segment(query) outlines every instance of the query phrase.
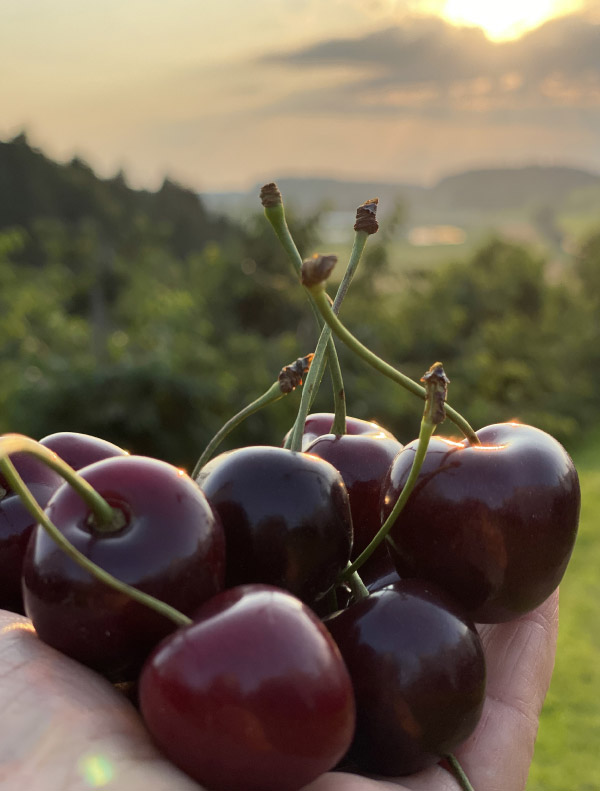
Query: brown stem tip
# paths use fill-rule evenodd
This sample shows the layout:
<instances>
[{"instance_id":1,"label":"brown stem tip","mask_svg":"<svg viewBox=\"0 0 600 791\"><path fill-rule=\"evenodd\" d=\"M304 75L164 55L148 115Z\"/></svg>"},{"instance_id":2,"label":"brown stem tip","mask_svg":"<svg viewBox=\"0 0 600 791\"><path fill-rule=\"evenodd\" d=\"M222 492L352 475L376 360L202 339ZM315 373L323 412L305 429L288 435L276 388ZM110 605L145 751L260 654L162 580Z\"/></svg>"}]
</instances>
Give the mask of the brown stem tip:
<instances>
[{"instance_id":1,"label":"brown stem tip","mask_svg":"<svg viewBox=\"0 0 600 791\"><path fill-rule=\"evenodd\" d=\"M328 255L323 255L315 254L310 258L305 260L302 264L301 276L302 284L309 288L327 280L332 271L337 263L337 255L332 254Z\"/></svg>"},{"instance_id":2,"label":"brown stem tip","mask_svg":"<svg viewBox=\"0 0 600 791\"><path fill-rule=\"evenodd\" d=\"M282 197L276 183L272 182L263 186L260 191L260 199L264 208L272 208L283 204Z\"/></svg>"},{"instance_id":3,"label":"brown stem tip","mask_svg":"<svg viewBox=\"0 0 600 791\"><path fill-rule=\"evenodd\" d=\"M311 353L306 356L299 358L293 363L282 368L278 378L280 389L282 393L287 394L291 392L303 383L303 378L309 370L315 354Z\"/></svg>"},{"instance_id":4,"label":"brown stem tip","mask_svg":"<svg viewBox=\"0 0 600 791\"><path fill-rule=\"evenodd\" d=\"M356 221L354 227L354 231L363 231L369 234L373 234L377 232L379 226L376 218L376 214L378 206L378 198L368 200L360 206L358 208L356 214Z\"/></svg>"},{"instance_id":5,"label":"brown stem tip","mask_svg":"<svg viewBox=\"0 0 600 791\"><path fill-rule=\"evenodd\" d=\"M448 385L450 381L444 371L442 363L436 361L423 376L420 381L424 383L426 390L426 401L425 412L429 419L434 425L438 425L444 421L446 416L445 407Z\"/></svg>"}]
</instances>

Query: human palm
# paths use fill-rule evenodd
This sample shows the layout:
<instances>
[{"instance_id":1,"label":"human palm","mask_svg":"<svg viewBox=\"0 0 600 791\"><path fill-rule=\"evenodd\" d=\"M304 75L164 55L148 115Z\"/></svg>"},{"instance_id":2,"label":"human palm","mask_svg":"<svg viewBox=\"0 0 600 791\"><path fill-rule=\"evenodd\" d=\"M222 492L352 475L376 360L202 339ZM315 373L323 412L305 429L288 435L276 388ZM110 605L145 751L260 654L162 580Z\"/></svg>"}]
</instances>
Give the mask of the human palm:
<instances>
[{"instance_id":1,"label":"human palm","mask_svg":"<svg viewBox=\"0 0 600 791\"><path fill-rule=\"evenodd\" d=\"M30 791L76 791L105 787L112 791L201 791L201 787L163 759L152 744L136 710L106 680L41 643L26 619L0 610L0 789L26 788ZM481 720L474 734L456 753L476 791L524 791L538 725L539 714L553 670L558 622L558 592L533 612L510 623L480 627L488 666L487 695ZM459 785L449 772L440 765L402 779L374 779L334 771L320 777L302 791L457 791Z\"/></svg>"}]
</instances>

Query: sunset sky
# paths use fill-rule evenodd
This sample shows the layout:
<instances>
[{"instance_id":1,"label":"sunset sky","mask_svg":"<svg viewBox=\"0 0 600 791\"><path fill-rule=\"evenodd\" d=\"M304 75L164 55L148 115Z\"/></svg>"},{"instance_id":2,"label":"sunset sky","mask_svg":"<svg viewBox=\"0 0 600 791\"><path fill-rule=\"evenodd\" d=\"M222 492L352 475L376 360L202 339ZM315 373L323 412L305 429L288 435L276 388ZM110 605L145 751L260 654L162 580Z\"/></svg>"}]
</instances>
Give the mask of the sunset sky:
<instances>
[{"instance_id":1,"label":"sunset sky","mask_svg":"<svg viewBox=\"0 0 600 791\"><path fill-rule=\"evenodd\" d=\"M168 0L0 0L0 140L6 140L25 129L31 142L59 160L79 155L106 177L123 167L132 185L156 188L167 174L201 191L246 189L256 183L292 175L427 183L456 170L489 165L572 164L600 171L600 0L499 0Z\"/></svg>"}]
</instances>

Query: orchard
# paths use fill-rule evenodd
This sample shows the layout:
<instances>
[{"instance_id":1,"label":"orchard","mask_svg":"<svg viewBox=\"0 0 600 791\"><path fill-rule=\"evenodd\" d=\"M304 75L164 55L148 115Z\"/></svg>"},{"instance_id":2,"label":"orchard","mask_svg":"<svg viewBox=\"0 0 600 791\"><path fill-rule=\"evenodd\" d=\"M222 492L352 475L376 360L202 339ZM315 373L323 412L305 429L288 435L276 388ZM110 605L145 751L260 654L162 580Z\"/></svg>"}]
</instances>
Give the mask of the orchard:
<instances>
[{"instance_id":1,"label":"orchard","mask_svg":"<svg viewBox=\"0 0 600 791\"><path fill-rule=\"evenodd\" d=\"M535 610L552 596L564 575L576 539L580 502L578 475L568 454L557 440L533 426L510 421L475 429L447 400L449 380L440 362L425 361L422 382L413 381L356 339L338 316L369 236L377 231L377 199L357 208L353 252L334 299L325 290L337 256L316 254L303 261L288 230L281 195L274 183L260 191L265 214L294 267L321 332L315 350L283 368L272 386L228 421L205 448L190 474L161 460L137 455L99 438L64 430L37 440L17 434L0 436L0 609L27 615L39 640L89 668L128 694L153 742L169 761L209 791L297 791L330 771L389 778L408 777L437 765L465 791L474 787L453 753L476 731L484 706L488 671L480 625L509 623ZM380 377L417 405L414 437L396 437L391 429L346 415L346 395L335 343L343 343ZM301 388L296 420L278 446L241 447L218 453L222 441L245 419ZM327 370L332 387L332 412L310 411ZM441 423L452 424L449 438L437 433Z\"/></svg>"}]
</instances>

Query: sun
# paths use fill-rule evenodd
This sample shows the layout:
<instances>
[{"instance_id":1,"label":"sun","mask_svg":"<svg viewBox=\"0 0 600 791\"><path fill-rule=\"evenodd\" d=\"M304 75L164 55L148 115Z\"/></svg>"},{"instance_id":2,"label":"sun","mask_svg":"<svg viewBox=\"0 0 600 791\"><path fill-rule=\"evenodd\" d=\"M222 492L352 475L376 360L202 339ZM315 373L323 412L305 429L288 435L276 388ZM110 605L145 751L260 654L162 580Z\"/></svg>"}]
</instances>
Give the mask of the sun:
<instances>
[{"instance_id":1,"label":"sun","mask_svg":"<svg viewBox=\"0 0 600 791\"><path fill-rule=\"evenodd\" d=\"M537 27L545 21L563 13L573 12L581 8L581 3L562 0L497 0L491 3L484 0L446 0L441 14L451 23L480 26L490 39L501 40L516 38L527 30Z\"/></svg>"}]
</instances>

